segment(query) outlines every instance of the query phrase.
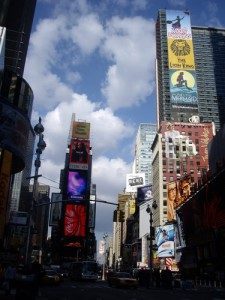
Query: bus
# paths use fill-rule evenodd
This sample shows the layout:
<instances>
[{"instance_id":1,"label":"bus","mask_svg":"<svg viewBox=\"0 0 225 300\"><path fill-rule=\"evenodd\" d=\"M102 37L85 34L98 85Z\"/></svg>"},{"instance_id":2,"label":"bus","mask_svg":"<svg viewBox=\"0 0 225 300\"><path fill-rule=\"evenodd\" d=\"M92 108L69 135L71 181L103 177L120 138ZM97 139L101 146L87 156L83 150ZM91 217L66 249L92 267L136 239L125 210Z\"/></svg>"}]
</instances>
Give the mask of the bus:
<instances>
[{"instance_id":1,"label":"bus","mask_svg":"<svg viewBox=\"0 0 225 300\"><path fill-rule=\"evenodd\" d=\"M98 277L98 266L97 262L93 261L76 261L78 262L73 262L70 264L70 268L69 275L71 280L79 281L83 280L86 280L97 281Z\"/></svg>"}]
</instances>

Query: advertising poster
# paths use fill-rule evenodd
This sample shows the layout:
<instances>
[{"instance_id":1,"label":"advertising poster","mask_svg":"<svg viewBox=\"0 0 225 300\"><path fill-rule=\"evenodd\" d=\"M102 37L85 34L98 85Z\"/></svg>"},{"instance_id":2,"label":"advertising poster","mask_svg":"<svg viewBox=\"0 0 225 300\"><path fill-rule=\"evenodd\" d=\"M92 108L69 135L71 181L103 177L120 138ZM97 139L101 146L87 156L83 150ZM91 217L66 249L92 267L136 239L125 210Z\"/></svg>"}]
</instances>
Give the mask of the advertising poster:
<instances>
[{"instance_id":1,"label":"advertising poster","mask_svg":"<svg viewBox=\"0 0 225 300\"><path fill-rule=\"evenodd\" d=\"M152 191L152 185L144 185L146 186L138 187L137 190L137 203L139 204L143 202L151 200L153 198Z\"/></svg>"},{"instance_id":2,"label":"advertising poster","mask_svg":"<svg viewBox=\"0 0 225 300\"><path fill-rule=\"evenodd\" d=\"M70 161L69 168L72 169L80 169L87 170L88 168L89 157L90 145L90 141L81 140L77 139L73 139L71 140L70 149Z\"/></svg>"},{"instance_id":3,"label":"advertising poster","mask_svg":"<svg viewBox=\"0 0 225 300\"><path fill-rule=\"evenodd\" d=\"M85 237L86 233L86 207L83 205L67 204L65 207L64 226L64 236L69 237Z\"/></svg>"},{"instance_id":4,"label":"advertising poster","mask_svg":"<svg viewBox=\"0 0 225 300\"><path fill-rule=\"evenodd\" d=\"M135 174L127 174L126 177L126 192L137 192L137 188L145 185L145 174L143 173L137 173Z\"/></svg>"},{"instance_id":5,"label":"advertising poster","mask_svg":"<svg viewBox=\"0 0 225 300\"><path fill-rule=\"evenodd\" d=\"M68 172L67 191L67 195L69 199L76 201L84 201L86 196L88 181L88 173L87 171L79 170L70 171Z\"/></svg>"},{"instance_id":6,"label":"advertising poster","mask_svg":"<svg viewBox=\"0 0 225 300\"><path fill-rule=\"evenodd\" d=\"M50 213L49 226L57 226L59 223L60 218L61 220L61 216L62 198L62 194L60 193L52 193L51 198L51 208Z\"/></svg>"},{"instance_id":7,"label":"advertising poster","mask_svg":"<svg viewBox=\"0 0 225 300\"><path fill-rule=\"evenodd\" d=\"M174 208L176 208L185 202L186 202L189 197L191 193L191 179L190 175L186 175L185 177L181 178L178 182L178 196L177 200L174 204Z\"/></svg>"},{"instance_id":8,"label":"advertising poster","mask_svg":"<svg viewBox=\"0 0 225 300\"><path fill-rule=\"evenodd\" d=\"M72 138L83 139L87 139L87 141L90 137L90 123L84 122L75 122L77 121L73 122L72 134Z\"/></svg>"},{"instance_id":9,"label":"advertising poster","mask_svg":"<svg viewBox=\"0 0 225 300\"><path fill-rule=\"evenodd\" d=\"M171 223L171 225L167 225L158 227L156 229L156 243L158 247L157 254L157 255L159 258L166 257L174 257L175 252L174 249L174 227Z\"/></svg>"},{"instance_id":10,"label":"advertising poster","mask_svg":"<svg viewBox=\"0 0 225 300\"><path fill-rule=\"evenodd\" d=\"M171 102L174 107L192 107L196 109L198 102L195 66L193 45L191 27L190 17L189 12L167 10L166 14L167 32L168 56L168 61L170 73L170 88Z\"/></svg>"},{"instance_id":11,"label":"advertising poster","mask_svg":"<svg viewBox=\"0 0 225 300\"><path fill-rule=\"evenodd\" d=\"M170 181L167 185L167 217L168 221L176 220L175 206L176 208L178 205L179 196L178 191L177 182L175 181L171 182Z\"/></svg>"}]
</instances>

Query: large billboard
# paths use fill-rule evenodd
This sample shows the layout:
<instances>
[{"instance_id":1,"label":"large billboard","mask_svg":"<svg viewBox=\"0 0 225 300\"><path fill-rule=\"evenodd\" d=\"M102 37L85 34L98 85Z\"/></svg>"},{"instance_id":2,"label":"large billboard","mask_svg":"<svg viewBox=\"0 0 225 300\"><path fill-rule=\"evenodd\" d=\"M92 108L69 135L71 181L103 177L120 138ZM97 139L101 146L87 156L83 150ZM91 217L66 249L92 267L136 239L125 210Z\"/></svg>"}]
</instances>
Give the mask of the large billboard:
<instances>
[{"instance_id":1,"label":"large billboard","mask_svg":"<svg viewBox=\"0 0 225 300\"><path fill-rule=\"evenodd\" d=\"M145 174L143 173L133 173L131 174L127 174L126 177L126 192L137 192L137 188L145 185Z\"/></svg>"},{"instance_id":2,"label":"large billboard","mask_svg":"<svg viewBox=\"0 0 225 300\"><path fill-rule=\"evenodd\" d=\"M157 254L157 255L159 258L166 257L174 257L175 252L174 249L174 227L171 223L171 225L166 225L157 227L156 230L156 235L155 235L157 247L158 247Z\"/></svg>"},{"instance_id":3,"label":"large billboard","mask_svg":"<svg viewBox=\"0 0 225 300\"><path fill-rule=\"evenodd\" d=\"M72 132L72 138L84 139L88 140L90 137L90 123L84 122L78 122L74 121L73 123Z\"/></svg>"},{"instance_id":4,"label":"large billboard","mask_svg":"<svg viewBox=\"0 0 225 300\"><path fill-rule=\"evenodd\" d=\"M86 197L87 188L88 184L88 171L81 170L77 170L71 171L72 170L68 171L67 188L67 195L69 199L76 201L84 201Z\"/></svg>"},{"instance_id":5,"label":"large billboard","mask_svg":"<svg viewBox=\"0 0 225 300\"><path fill-rule=\"evenodd\" d=\"M66 204L65 208L64 225L64 236L69 237L85 237L86 233L86 208L84 205Z\"/></svg>"},{"instance_id":6,"label":"large billboard","mask_svg":"<svg viewBox=\"0 0 225 300\"><path fill-rule=\"evenodd\" d=\"M175 209L182 204L187 201L191 193L191 179L190 175L185 175L184 177L179 180L170 182L167 185L167 217L168 221L176 220L176 216Z\"/></svg>"},{"instance_id":7,"label":"large billboard","mask_svg":"<svg viewBox=\"0 0 225 300\"><path fill-rule=\"evenodd\" d=\"M70 149L70 159L69 168L72 169L80 169L87 170L88 168L89 157L90 145L90 141L88 140L73 139L71 140Z\"/></svg>"},{"instance_id":8,"label":"large billboard","mask_svg":"<svg viewBox=\"0 0 225 300\"><path fill-rule=\"evenodd\" d=\"M194 54L192 38L191 25L189 12L185 11L185 12L180 11L166 10L167 33L168 55L169 74L170 80L170 90L171 102L173 106L192 107L197 107L198 102L197 95L196 74L195 69Z\"/></svg>"},{"instance_id":9,"label":"large billboard","mask_svg":"<svg viewBox=\"0 0 225 300\"><path fill-rule=\"evenodd\" d=\"M59 220L61 219L61 215L62 199L62 194L60 193L52 193L51 198L51 206L49 222L49 226L55 226L59 225Z\"/></svg>"},{"instance_id":10,"label":"large billboard","mask_svg":"<svg viewBox=\"0 0 225 300\"><path fill-rule=\"evenodd\" d=\"M144 185L146 186L138 187L137 190L137 204L139 204L143 202L151 200L153 198L152 191L152 185Z\"/></svg>"}]
</instances>

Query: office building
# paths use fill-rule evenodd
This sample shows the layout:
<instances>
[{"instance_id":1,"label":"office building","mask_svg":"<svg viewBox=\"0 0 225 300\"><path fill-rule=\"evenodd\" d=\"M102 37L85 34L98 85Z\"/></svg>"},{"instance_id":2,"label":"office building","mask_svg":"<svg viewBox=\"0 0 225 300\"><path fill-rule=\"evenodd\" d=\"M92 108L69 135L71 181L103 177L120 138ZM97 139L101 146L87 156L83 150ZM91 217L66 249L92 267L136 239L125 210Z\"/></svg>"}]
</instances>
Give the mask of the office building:
<instances>
[{"instance_id":1,"label":"office building","mask_svg":"<svg viewBox=\"0 0 225 300\"><path fill-rule=\"evenodd\" d=\"M1 109L1 115L2 121L0 125L0 149L1 153L0 168L0 184L4 186L2 190L3 195L2 199L0 225L0 239L3 238L5 225L8 221L9 213L9 200L12 193L17 202L18 198L14 196L19 194L20 184L17 180L21 181L21 177L15 179L15 184L17 191L12 192L12 187L9 185L13 183L11 176L27 168L25 177L30 171L31 165L30 153L33 148L34 134L30 121L33 102L33 93L31 88L27 82L22 78L24 69L29 40L33 18L36 0L23 0L19 1L13 0L3 0L0 4L0 18L1 40L0 46L1 66L0 87ZM13 207L18 207L18 203L14 203ZM28 181L26 185L28 188Z\"/></svg>"},{"instance_id":2,"label":"office building","mask_svg":"<svg viewBox=\"0 0 225 300\"><path fill-rule=\"evenodd\" d=\"M135 149L134 168L133 166L134 172L135 173L144 173L145 175L145 184L148 185L153 182L152 181L152 174L151 170L152 156L151 146L154 140L156 132L156 126L155 124L145 123L141 123L139 126L136 138Z\"/></svg>"}]
</instances>

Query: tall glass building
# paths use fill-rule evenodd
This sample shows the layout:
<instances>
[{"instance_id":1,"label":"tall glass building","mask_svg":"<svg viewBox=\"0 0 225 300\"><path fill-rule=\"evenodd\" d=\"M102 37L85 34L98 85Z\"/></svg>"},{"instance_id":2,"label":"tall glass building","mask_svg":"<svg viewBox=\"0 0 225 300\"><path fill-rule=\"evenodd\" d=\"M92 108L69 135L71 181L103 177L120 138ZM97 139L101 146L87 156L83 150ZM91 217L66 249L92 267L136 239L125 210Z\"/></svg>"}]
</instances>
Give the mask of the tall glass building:
<instances>
[{"instance_id":1,"label":"tall glass building","mask_svg":"<svg viewBox=\"0 0 225 300\"><path fill-rule=\"evenodd\" d=\"M141 123L139 126L136 138L135 149L134 169L135 173L145 173L145 184L147 185L151 183L152 183L152 170L151 166L152 162L152 155L151 146L154 140L156 133L156 126L155 124L145 123Z\"/></svg>"},{"instance_id":2,"label":"tall glass building","mask_svg":"<svg viewBox=\"0 0 225 300\"><path fill-rule=\"evenodd\" d=\"M157 122L159 127L160 122L163 121L188 122L191 115L199 115L201 122L214 122L217 130L225 123L225 37L225 29L214 28L210 27L201 27L191 26L192 38L194 54L198 104L197 107L194 111L181 106L178 111L173 110L171 103L170 87L171 85L168 52L167 26L168 22L167 17L168 11L164 9L158 11L158 16L156 24L156 53L157 97ZM187 12L179 12L180 16L190 14ZM181 43L177 47L182 47L182 40L180 39ZM182 52L182 48L178 49Z\"/></svg>"}]
</instances>

